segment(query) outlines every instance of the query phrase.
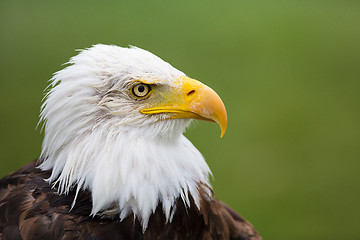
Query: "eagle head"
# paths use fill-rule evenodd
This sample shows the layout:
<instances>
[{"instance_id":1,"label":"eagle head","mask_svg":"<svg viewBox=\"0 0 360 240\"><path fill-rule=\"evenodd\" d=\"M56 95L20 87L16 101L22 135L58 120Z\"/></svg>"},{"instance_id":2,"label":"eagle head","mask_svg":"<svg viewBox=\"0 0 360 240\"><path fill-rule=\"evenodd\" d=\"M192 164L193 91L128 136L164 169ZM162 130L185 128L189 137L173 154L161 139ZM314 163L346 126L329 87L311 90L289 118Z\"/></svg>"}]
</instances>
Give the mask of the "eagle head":
<instances>
[{"instance_id":1,"label":"eagle head","mask_svg":"<svg viewBox=\"0 0 360 240\"><path fill-rule=\"evenodd\" d=\"M92 215L117 216L122 219L132 214L139 218L145 229L151 214L160 203L167 219L171 221L172 211L175 202L179 197L188 205L190 195L199 208L199 183L210 187L208 177L211 172L200 153L182 133L193 118L219 123L222 137L225 132L227 123L226 109L220 98L211 88L187 76L150 52L134 47L127 48L98 44L81 52L70 59L67 67L54 74L42 107L41 119L44 123L45 134L41 153L43 161L39 167L44 170L52 170L51 177L47 180L57 188L60 194L66 194L74 189L77 193L82 190L89 190L92 195ZM213 197L209 190L208 197Z\"/></svg>"}]
</instances>

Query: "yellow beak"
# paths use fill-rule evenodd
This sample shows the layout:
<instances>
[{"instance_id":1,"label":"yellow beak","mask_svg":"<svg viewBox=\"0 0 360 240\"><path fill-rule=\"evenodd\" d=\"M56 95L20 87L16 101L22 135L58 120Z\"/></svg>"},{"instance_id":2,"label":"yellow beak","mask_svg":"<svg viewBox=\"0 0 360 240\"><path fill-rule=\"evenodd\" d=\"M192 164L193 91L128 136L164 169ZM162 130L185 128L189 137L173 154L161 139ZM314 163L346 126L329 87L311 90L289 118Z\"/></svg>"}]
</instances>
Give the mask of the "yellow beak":
<instances>
[{"instance_id":1,"label":"yellow beak","mask_svg":"<svg viewBox=\"0 0 360 240\"><path fill-rule=\"evenodd\" d=\"M225 106L220 98L214 90L198 81L187 77L182 77L177 80L176 86L170 94L165 96L164 101L158 106L141 110L141 113L145 114L149 114L170 113L169 118L170 119L188 118L197 119L215 122L219 124L221 129L221 137L225 134L227 123L227 116Z\"/></svg>"}]
</instances>

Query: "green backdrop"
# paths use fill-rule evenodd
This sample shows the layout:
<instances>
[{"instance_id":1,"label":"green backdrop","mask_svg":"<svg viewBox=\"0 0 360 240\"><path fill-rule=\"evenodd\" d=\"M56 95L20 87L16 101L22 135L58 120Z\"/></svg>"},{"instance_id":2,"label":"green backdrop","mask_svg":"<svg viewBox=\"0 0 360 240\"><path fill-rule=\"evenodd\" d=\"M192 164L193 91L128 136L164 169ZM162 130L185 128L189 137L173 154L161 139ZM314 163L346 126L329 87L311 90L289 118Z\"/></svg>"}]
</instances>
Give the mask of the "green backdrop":
<instances>
[{"instance_id":1,"label":"green backdrop","mask_svg":"<svg viewBox=\"0 0 360 240\"><path fill-rule=\"evenodd\" d=\"M220 131L215 123L197 122L185 133L204 155L212 169L215 179L213 184L217 197L229 204L255 225L265 239L289 240L306 239L360 239L360 172L360 1L342 0L335 1L305 0L282 1L255 0L213 1L184 0L180 1L35 1L0 0L0 146L1 150L0 177L5 175L39 156L42 138L40 129L36 129L40 105L48 79L78 50L98 43L115 44L120 46L135 45L151 51L181 70L215 89L222 98L228 110L228 129L223 139L219 139Z\"/></svg>"}]
</instances>

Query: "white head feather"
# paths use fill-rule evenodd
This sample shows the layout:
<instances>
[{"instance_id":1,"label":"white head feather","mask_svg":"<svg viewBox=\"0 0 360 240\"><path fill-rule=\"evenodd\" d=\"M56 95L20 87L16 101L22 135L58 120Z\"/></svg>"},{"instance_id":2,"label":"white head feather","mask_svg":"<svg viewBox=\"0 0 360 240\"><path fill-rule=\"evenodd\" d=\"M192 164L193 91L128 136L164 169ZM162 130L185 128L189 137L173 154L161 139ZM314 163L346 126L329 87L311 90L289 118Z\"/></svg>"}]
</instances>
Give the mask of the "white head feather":
<instances>
[{"instance_id":1,"label":"white head feather","mask_svg":"<svg viewBox=\"0 0 360 240\"><path fill-rule=\"evenodd\" d=\"M140 78L166 86L174 86L174 79L186 75L150 52L134 47L124 48L99 44L83 51L69 61L71 65L55 74L50 85L51 89L48 93L42 107L41 118L45 124L45 134L41 156L44 160L40 167L43 171L52 169L52 174L48 181L58 187L60 194L67 194L73 187L78 192L83 189L91 191L93 204L92 215L110 215L117 214L122 220L130 214L136 215L145 230L150 216L161 203L166 219L171 221L175 201L180 197L188 206L189 202L189 193L199 209L199 195L197 187L200 182L210 186L208 178L210 170L201 154L182 133L192 120L179 119L160 121L165 116L161 114L150 116L139 112L145 103L131 97L128 87Z\"/></svg>"}]
</instances>

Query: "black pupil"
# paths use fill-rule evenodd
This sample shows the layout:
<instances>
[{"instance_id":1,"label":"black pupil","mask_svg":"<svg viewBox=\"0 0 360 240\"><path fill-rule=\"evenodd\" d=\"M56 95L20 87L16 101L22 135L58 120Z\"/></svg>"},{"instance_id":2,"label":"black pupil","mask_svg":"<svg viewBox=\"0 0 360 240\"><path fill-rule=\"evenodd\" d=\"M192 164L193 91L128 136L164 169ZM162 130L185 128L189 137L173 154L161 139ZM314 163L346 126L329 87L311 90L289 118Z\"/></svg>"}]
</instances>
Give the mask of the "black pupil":
<instances>
[{"instance_id":1,"label":"black pupil","mask_svg":"<svg viewBox=\"0 0 360 240\"><path fill-rule=\"evenodd\" d=\"M139 93L140 92L144 92L145 91L145 87L142 85L141 84L138 88Z\"/></svg>"}]
</instances>

